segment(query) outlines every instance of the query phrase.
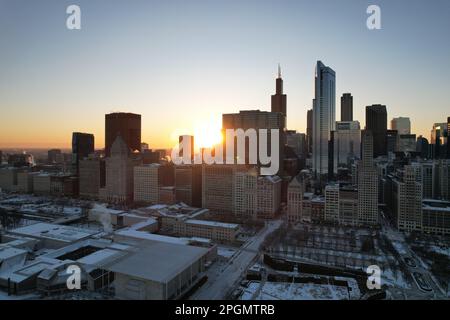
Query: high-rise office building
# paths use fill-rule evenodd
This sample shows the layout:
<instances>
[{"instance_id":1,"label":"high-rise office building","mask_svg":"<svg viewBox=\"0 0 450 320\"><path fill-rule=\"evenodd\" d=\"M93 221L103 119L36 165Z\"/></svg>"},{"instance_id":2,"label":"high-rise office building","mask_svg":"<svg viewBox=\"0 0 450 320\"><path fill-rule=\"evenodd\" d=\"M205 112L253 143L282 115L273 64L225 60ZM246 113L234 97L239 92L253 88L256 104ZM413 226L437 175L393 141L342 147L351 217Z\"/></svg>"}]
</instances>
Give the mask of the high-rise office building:
<instances>
[{"instance_id":1,"label":"high-rise office building","mask_svg":"<svg viewBox=\"0 0 450 320\"><path fill-rule=\"evenodd\" d=\"M99 198L99 192L100 188L104 187L105 183L105 160L94 155L90 155L89 157L79 161L79 194L81 198L91 199L93 200Z\"/></svg>"},{"instance_id":2,"label":"high-rise office building","mask_svg":"<svg viewBox=\"0 0 450 320\"><path fill-rule=\"evenodd\" d=\"M190 206L197 207L202 207L202 165L180 165L175 167L175 182L176 202L182 202Z\"/></svg>"},{"instance_id":3,"label":"high-rise office building","mask_svg":"<svg viewBox=\"0 0 450 320\"><path fill-rule=\"evenodd\" d=\"M258 176L257 183L257 205L256 214L258 219L270 219L274 218L279 211L281 202L281 189L282 181L280 177L275 175L273 176Z\"/></svg>"},{"instance_id":4,"label":"high-rise office building","mask_svg":"<svg viewBox=\"0 0 450 320\"><path fill-rule=\"evenodd\" d=\"M74 132L72 135L72 161L73 169L74 173L79 174L79 164L80 160L84 159L94 152L94 135L86 133Z\"/></svg>"},{"instance_id":5,"label":"high-rise office building","mask_svg":"<svg viewBox=\"0 0 450 320\"><path fill-rule=\"evenodd\" d=\"M279 112L283 114L285 118L286 119L287 117L287 98L286 94L283 93L283 81L281 75L281 69L279 64L278 66L278 76L276 80L276 92L275 94L271 96L271 111L274 112Z\"/></svg>"},{"instance_id":6,"label":"high-rise office building","mask_svg":"<svg viewBox=\"0 0 450 320\"><path fill-rule=\"evenodd\" d=\"M140 164L140 160L134 158L130 156L130 150L121 135L118 135L111 147L110 152L110 156L106 158L106 181L104 190L100 190L100 198L105 201L118 204L130 203L133 199L133 181L134 175L133 173L134 167Z\"/></svg>"},{"instance_id":7,"label":"high-rise office building","mask_svg":"<svg viewBox=\"0 0 450 320\"><path fill-rule=\"evenodd\" d=\"M213 165L202 165L202 207L210 210L214 213L225 214L232 214L234 210L233 205L234 179L234 172L236 166L224 164L215 164Z\"/></svg>"},{"instance_id":8,"label":"high-rise office building","mask_svg":"<svg viewBox=\"0 0 450 320\"><path fill-rule=\"evenodd\" d=\"M357 225L360 223L358 219L358 193L357 189L350 185L335 183L326 186L325 191L325 213L324 217L325 221L332 223L337 223L343 225Z\"/></svg>"},{"instance_id":9,"label":"high-rise office building","mask_svg":"<svg viewBox=\"0 0 450 320\"><path fill-rule=\"evenodd\" d=\"M337 184L328 184L325 188L325 216L324 214L325 221L332 223L339 223L339 184L335 183Z\"/></svg>"},{"instance_id":10,"label":"high-rise office building","mask_svg":"<svg viewBox=\"0 0 450 320\"><path fill-rule=\"evenodd\" d=\"M307 150L308 154L312 154L313 138L312 130L313 124L313 110L311 109L307 111L307 133L306 131L307 139Z\"/></svg>"},{"instance_id":11,"label":"high-rise office building","mask_svg":"<svg viewBox=\"0 0 450 320\"><path fill-rule=\"evenodd\" d=\"M248 169L250 170L240 170L234 173L233 180L234 178L233 203L233 213L238 217L244 219L248 219L253 220L257 219L257 188L258 174L257 169L253 168Z\"/></svg>"},{"instance_id":12,"label":"high-rise office building","mask_svg":"<svg viewBox=\"0 0 450 320\"><path fill-rule=\"evenodd\" d=\"M397 131L399 135L405 134L406 135L411 133L411 123L409 118L407 117L400 117L396 118L393 118L391 121L391 129Z\"/></svg>"},{"instance_id":13,"label":"high-rise office building","mask_svg":"<svg viewBox=\"0 0 450 320\"><path fill-rule=\"evenodd\" d=\"M334 172L337 172L337 168L342 165L346 166L350 164L352 160L356 158L360 159L360 152L361 134L360 125L359 121L343 121L339 122L336 122L336 130L334 133L334 141L333 145L334 153Z\"/></svg>"},{"instance_id":14,"label":"high-rise office building","mask_svg":"<svg viewBox=\"0 0 450 320\"><path fill-rule=\"evenodd\" d=\"M449 123L434 123L431 133L431 140L430 142L432 151L432 155L434 159L443 159L447 158L448 140L448 131Z\"/></svg>"},{"instance_id":15,"label":"high-rise office building","mask_svg":"<svg viewBox=\"0 0 450 320\"><path fill-rule=\"evenodd\" d=\"M298 133L294 130L288 130L286 134L287 136L287 146L291 148L295 153L298 158L302 158L302 159L306 158L307 154L306 137L307 136L303 133Z\"/></svg>"},{"instance_id":16,"label":"high-rise office building","mask_svg":"<svg viewBox=\"0 0 450 320\"><path fill-rule=\"evenodd\" d=\"M287 217L289 222L292 223L299 222L302 216L302 212L303 198L305 190L305 185L304 180L299 176L295 176L290 182L288 186L287 193Z\"/></svg>"},{"instance_id":17,"label":"high-rise office building","mask_svg":"<svg viewBox=\"0 0 450 320\"><path fill-rule=\"evenodd\" d=\"M234 214L240 218L251 219L268 219L273 218L280 208L281 198L281 179L277 176L259 176L257 168L253 167L253 168L237 170L234 173L234 189L233 196Z\"/></svg>"},{"instance_id":18,"label":"high-rise office building","mask_svg":"<svg viewBox=\"0 0 450 320\"><path fill-rule=\"evenodd\" d=\"M353 121L353 96L349 93L344 93L341 98L341 121Z\"/></svg>"},{"instance_id":19,"label":"high-rise office building","mask_svg":"<svg viewBox=\"0 0 450 320\"><path fill-rule=\"evenodd\" d=\"M373 137L373 155L375 158L379 156L387 155L386 137L387 133L387 113L386 106L378 104L377 105L366 106L366 130L371 130Z\"/></svg>"},{"instance_id":20,"label":"high-rise office building","mask_svg":"<svg viewBox=\"0 0 450 320\"><path fill-rule=\"evenodd\" d=\"M447 159L450 159L450 117L448 117L447 120Z\"/></svg>"},{"instance_id":21,"label":"high-rise office building","mask_svg":"<svg viewBox=\"0 0 450 320\"><path fill-rule=\"evenodd\" d=\"M50 149L52 150L48 150L48 155L47 162L50 164L54 164L58 162L58 156L62 155L61 154L61 150L59 149Z\"/></svg>"},{"instance_id":22,"label":"high-rise office building","mask_svg":"<svg viewBox=\"0 0 450 320\"><path fill-rule=\"evenodd\" d=\"M142 165L134 167L134 192L133 194L135 202L147 203L151 203L156 204L159 202L159 190L161 186L161 181L160 177L162 173L161 170L162 166L159 164L150 164L146 165Z\"/></svg>"},{"instance_id":23,"label":"high-rise office building","mask_svg":"<svg viewBox=\"0 0 450 320\"><path fill-rule=\"evenodd\" d=\"M312 165L314 173L320 176L328 174L329 164L329 144L331 137L331 132L335 130L335 72L330 68L326 66L320 61L318 61L316 66L315 75L315 97L313 101L313 138L312 161Z\"/></svg>"},{"instance_id":24,"label":"high-rise office building","mask_svg":"<svg viewBox=\"0 0 450 320\"><path fill-rule=\"evenodd\" d=\"M431 157L431 155L429 143L427 139L420 135L417 139L416 144L416 151L419 152L421 158L424 159L430 159Z\"/></svg>"},{"instance_id":25,"label":"high-rise office building","mask_svg":"<svg viewBox=\"0 0 450 320\"><path fill-rule=\"evenodd\" d=\"M122 138L125 142L130 152L139 151L141 150L141 115L137 114L129 113L112 113L105 115L105 153L107 157L110 155L110 149L116 138L120 134Z\"/></svg>"},{"instance_id":26,"label":"high-rise office building","mask_svg":"<svg viewBox=\"0 0 450 320\"><path fill-rule=\"evenodd\" d=\"M364 225L372 225L378 223L378 175L373 159L373 152L374 138L370 130L364 130L362 133L362 143L361 150L362 158L358 166L358 176L357 180L358 192L358 223Z\"/></svg>"},{"instance_id":27,"label":"high-rise office building","mask_svg":"<svg viewBox=\"0 0 450 320\"><path fill-rule=\"evenodd\" d=\"M417 180L415 167L407 165L402 171L399 177L395 178L394 181L393 195L394 199L393 212L396 225L399 230L409 232L422 230L422 185Z\"/></svg>"},{"instance_id":28,"label":"high-rise office building","mask_svg":"<svg viewBox=\"0 0 450 320\"><path fill-rule=\"evenodd\" d=\"M391 153L397 152L398 150L398 132L395 130L387 130L386 133L386 149L388 154Z\"/></svg>"},{"instance_id":29,"label":"high-rise office building","mask_svg":"<svg viewBox=\"0 0 450 320\"><path fill-rule=\"evenodd\" d=\"M414 134L399 134L398 137L398 143L397 147L398 147L397 151L402 152L416 152L416 135Z\"/></svg>"}]
</instances>

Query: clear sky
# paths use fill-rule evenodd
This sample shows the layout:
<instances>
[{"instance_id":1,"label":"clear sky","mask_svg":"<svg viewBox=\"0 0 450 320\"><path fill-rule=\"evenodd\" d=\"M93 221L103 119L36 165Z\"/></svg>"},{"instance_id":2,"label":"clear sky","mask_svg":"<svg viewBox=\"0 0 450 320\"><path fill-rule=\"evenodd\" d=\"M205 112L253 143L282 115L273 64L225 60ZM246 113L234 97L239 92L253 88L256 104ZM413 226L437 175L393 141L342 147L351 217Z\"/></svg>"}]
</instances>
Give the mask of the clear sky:
<instances>
[{"instance_id":1,"label":"clear sky","mask_svg":"<svg viewBox=\"0 0 450 320\"><path fill-rule=\"evenodd\" d=\"M153 147L170 147L177 134L192 133L196 128L221 126L221 114L246 109L270 110L270 95L274 93L277 62L281 63L285 92L288 96L288 128L304 132L306 127L306 110L311 107L315 62L320 59L337 72L337 121L340 117L339 98L344 91L354 95L354 116L364 127L364 109L366 105L378 103L387 104L388 118L407 116L411 118L413 132L428 137L433 122L444 122L450 114L450 0L417 1L413 0L321 0L310 1L292 0L160 0L156 1L72 0L0 0L0 147L69 147L72 131L95 133L97 149L104 146L104 114L114 111L128 111L142 114L143 140ZM81 30L67 30L66 25L66 6L77 3L81 8ZM381 8L382 30L368 30L366 26L368 4L378 4Z\"/></svg>"}]
</instances>

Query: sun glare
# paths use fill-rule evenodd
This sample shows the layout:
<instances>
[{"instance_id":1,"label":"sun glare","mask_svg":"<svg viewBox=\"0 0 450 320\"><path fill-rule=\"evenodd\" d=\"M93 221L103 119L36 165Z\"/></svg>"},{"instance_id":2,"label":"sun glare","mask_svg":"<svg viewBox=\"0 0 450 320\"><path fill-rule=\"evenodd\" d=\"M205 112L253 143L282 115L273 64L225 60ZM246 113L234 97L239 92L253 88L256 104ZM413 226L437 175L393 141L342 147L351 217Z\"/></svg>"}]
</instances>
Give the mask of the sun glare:
<instances>
[{"instance_id":1,"label":"sun glare","mask_svg":"<svg viewBox=\"0 0 450 320\"><path fill-rule=\"evenodd\" d=\"M216 145L222 142L221 125L220 123L210 122L204 122L196 125L194 129L194 143L196 148L211 148Z\"/></svg>"}]
</instances>

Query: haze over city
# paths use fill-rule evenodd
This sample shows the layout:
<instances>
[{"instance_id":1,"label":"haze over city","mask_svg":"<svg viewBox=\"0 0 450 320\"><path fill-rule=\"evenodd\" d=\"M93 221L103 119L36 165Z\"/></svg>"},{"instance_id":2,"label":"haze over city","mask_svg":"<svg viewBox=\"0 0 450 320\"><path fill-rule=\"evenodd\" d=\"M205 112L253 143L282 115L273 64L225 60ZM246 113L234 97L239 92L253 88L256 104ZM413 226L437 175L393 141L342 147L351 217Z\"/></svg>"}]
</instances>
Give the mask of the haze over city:
<instances>
[{"instance_id":1,"label":"haze over city","mask_svg":"<svg viewBox=\"0 0 450 320\"><path fill-rule=\"evenodd\" d=\"M382 9L382 30L367 30L366 23L368 1L132 1L76 1L82 9L82 29L75 32L65 29L65 9L72 1L0 1L0 36L4 44L0 57L0 148L69 148L73 131L92 132L95 136L95 148L104 148L104 114L116 111L134 112L142 115L142 139L153 148L172 147L180 134L215 132L221 128L221 115L244 109L270 110L270 94L274 94L273 81L280 62L284 81L284 91L287 95L288 128L306 132L306 111L311 108L314 95L314 69L316 60L323 60L337 72L336 99L344 92L353 93L355 118L360 120L363 128L365 107L377 103L386 105L390 119L400 116L410 116L413 132L429 139L432 124L445 118L448 105L445 93L448 88L450 41L448 37L450 2L443 0L433 1L433 7L424 1L377 1Z\"/></svg>"}]
</instances>

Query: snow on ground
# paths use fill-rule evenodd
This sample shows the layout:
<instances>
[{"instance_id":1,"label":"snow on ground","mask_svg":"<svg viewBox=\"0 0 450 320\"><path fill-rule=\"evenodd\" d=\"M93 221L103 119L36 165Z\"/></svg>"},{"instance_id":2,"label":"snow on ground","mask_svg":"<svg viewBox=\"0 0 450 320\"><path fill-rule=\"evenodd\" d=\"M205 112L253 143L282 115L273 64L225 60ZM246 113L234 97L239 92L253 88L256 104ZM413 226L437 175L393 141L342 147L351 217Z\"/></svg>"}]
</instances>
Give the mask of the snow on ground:
<instances>
[{"instance_id":1,"label":"snow on ground","mask_svg":"<svg viewBox=\"0 0 450 320\"><path fill-rule=\"evenodd\" d=\"M349 293L347 287L330 285L305 284L301 283L266 282L255 298L255 300L349 300ZM242 295L240 300L250 300L254 293L258 290L259 284L258 282L251 282Z\"/></svg>"},{"instance_id":2,"label":"snow on ground","mask_svg":"<svg viewBox=\"0 0 450 320\"><path fill-rule=\"evenodd\" d=\"M446 247L442 247L434 245L432 245L428 247L429 250L439 254L445 255L449 257L450 257L450 248Z\"/></svg>"},{"instance_id":3,"label":"snow on ground","mask_svg":"<svg viewBox=\"0 0 450 320\"><path fill-rule=\"evenodd\" d=\"M385 269L381 274L381 284L384 285L382 284L392 287L407 289L411 289L411 286L404 277L402 273L400 271L396 273L394 272L390 269Z\"/></svg>"},{"instance_id":4,"label":"snow on ground","mask_svg":"<svg viewBox=\"0 0 450 320\"><path fill-rule=\"evenodd\" d=\"M409 255L408 251L403 243L396 241L391 241L392 244L396 250L400 255Z\"/></svg>"},{"instance_id":5,"label":"snow on ground","mask_svg":"<svg viewBox=\"0 0 450 320\"><path fill-rule=\"evenodd\" d=\"M217 253L218 255L226 258L229 259L237 252L237 249L226 247L220 247L220 245L217 249Z\"/></svg>"}]
</instances>

